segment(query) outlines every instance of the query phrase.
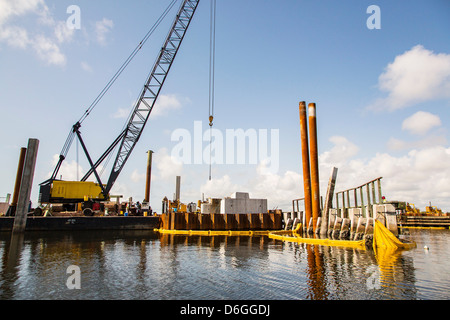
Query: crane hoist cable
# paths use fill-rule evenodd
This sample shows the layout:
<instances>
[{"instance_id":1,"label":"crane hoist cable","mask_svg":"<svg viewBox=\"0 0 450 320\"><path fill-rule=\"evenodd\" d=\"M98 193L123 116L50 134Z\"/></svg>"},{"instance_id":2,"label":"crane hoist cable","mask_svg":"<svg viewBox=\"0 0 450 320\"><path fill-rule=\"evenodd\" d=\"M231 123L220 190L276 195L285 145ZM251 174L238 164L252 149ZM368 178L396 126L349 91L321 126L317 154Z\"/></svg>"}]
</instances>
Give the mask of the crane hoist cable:
<instances>
[{"instance_id":1,"label":"crane hoist cable","mask_svg":"<svg viewBox=\"0 0 450 320\"><path fill-rule=\"evenodd\" d=\"M81 124L89 115L95 107L96 107L103 97L109 90L118 78L141 49L150 37L161 23L173 7L178 0L172 0L171 2L154 24L132 52L106 85L101 91L91 104L86 110L82 116L78 121L77 124ZM72 143L73 139L75 136L75 132L74 128L71 128L70 132L62 149L60 155L66 157Z\"/></svg>"},{"instance_id":2,"label":"crane hoist cable","mask_svg":"<svg viewBox=\"0 0 450 320\"><path fill-rule=\"evenodd\" d=\"M216 27L216 0L211 0L210 26L210 48L209 71L209 115L210 137L210 150L209 173L209 179L211 182L212 176L212 131L214 116L215 92L215 49Z\"/></svg>"}]
</instances>

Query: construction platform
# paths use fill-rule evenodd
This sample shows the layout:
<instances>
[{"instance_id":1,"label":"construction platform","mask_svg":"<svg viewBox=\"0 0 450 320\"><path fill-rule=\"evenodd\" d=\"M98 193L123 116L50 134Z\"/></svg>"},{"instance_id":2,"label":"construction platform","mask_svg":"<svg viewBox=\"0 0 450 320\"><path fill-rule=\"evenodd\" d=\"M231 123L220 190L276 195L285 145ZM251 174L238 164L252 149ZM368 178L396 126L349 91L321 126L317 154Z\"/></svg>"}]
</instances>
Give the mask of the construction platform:
<instances>
[{"instance_id":1,"label":"construction platform","mask_svg":"<svg viewBox=\"0 0 450 320\"><path fill-rule=\"evenodd\" d=\"M400 215L399 226L404 227L437 227L450 228L450 216L444 216L422 215Z\"/></svg>"},{"instance_id":2,"label":"construction platform","mask_svg":"<svg viewBox=\"0 0 450 320\"><path fill-rule=\"evenodd\" d=\"M58 231L93 230L153 230L160 227L160 217L156 216L130 216L126 217L120 216L108 216L110 217L100 216L89 217L83 216L67 216L63 217L27 217L25 231ZM10 231L13 229L14 217L0 217L0 231Z\"/></svg>"}]
</instances>

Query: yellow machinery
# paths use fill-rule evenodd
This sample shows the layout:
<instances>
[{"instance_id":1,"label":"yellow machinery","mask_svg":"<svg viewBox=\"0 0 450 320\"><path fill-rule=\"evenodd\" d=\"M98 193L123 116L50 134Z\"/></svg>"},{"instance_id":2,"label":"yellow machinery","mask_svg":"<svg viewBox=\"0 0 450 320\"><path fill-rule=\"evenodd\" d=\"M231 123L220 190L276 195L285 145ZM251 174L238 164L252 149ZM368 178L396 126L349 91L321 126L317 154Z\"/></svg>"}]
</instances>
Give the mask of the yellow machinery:
<instances>
[{"instance_id":1,"label":"yellow machinery","mask_svg":"<svg viewBox=\"0 0 450 320\"><path fill-rule=\"evenodd\" d=\"M40 203L78 203L91 200L94 201L109 201L103 196L102 189L98 183L81 181L63 181L55 180L44 189L41 188L40 199Z\"/></svg>"},{"instance_id":2,"label":"yellow machinery","mask_svg":"<svg viewBox=\"0 0 450 320\"><path fill-rule=\"evenodd\" d=\"M410 203L407 203L406 206L406 211L405 209L407 215L420 215L420 209L416 208L414 204Z\"/></svg>"},{"instance_id":3,"label":"yellow machinery","mask_svg":"<svg viewBox=\"0 0 450 320\"><path fill-rule=\"evenodd\" d=\"M191 212L201 212L196 208L195 203L193 203L185 204L180 202L179 200L175 200L171 201L166 198L168 197L165 197L162 202L162 213L169 213L176 212L182 213Z\"/></svg>"},{"instance_id":4,"label":"yellow machinery","mask_svg":"<svg viewBox=\"0 0 450 320\"><path fill-rule=\"evenodd\" d=\"M433 206L429 205L431 206L426 206L426 212L424 212L428 215L436 215L438 216L443 214L441 209L436 207L437 206Z\"/></svg>"}]
</instances>

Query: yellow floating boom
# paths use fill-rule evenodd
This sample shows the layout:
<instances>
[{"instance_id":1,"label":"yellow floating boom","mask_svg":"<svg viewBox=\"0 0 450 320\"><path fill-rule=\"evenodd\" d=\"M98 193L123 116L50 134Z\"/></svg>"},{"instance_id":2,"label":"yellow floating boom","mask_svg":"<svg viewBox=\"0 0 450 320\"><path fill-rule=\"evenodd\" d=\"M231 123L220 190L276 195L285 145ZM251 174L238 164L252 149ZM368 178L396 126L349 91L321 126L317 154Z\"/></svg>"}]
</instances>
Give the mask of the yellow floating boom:
<instances>
[{"instance_id":1,"label":"yellow floating boom","mask_svg":"<svg viewBox=\"0 0 450 320\"><path fill-rule=\"evenodd\" d=\"M336 246L349 247L361 249L365 250L366 246L364 240L357 241L345 240L318 239L312 238L302 238L297 232L301 229L301 224L298 224L295 230L272 231L268 234L269 238L279 240L300 243L312 244L328 246Z\"/></svg>"},{"instance_id":2,"label":"yellow floating boom","mask_svg":"<svg viewBox=\"0 0 450 320\"><path fill-rule=\"evenodd\" d=\"M242 231L224 230L220 231L214 230L178 230L154 229L154 231L164 234L183 235L193 235L216 236L220 235L229 236L258 236L265 235L272 239L300 243L328 246L334 246L355 248L365 250L366 248L366 244L365 240L356 241L348 240L317 239L315 238L303 238L298 233L302 224L298 224L295 230L282 230L276 231L270 230L248 231L250 230ZM373 239L373 246L374 250L379 249L387 249L391 250L404 249L410 249L416 247L416 242L406 243L402 242L393 235L380 221L376 220L374 228Z\"/></svg>"},{"instance_id":3,"label":"yellow floating boom","mask_svg":"<svg viewBox=\"0 0 450 320\"><path fill-rule=\"evenodd\" d=\"M216 236L222 235L229 236L256 236L267 235L272 231L268 230L253 230L255 231L249 230L238 231L230 230L176 230L158 229L154 229L154 231L164 234L183 235L193 235Z\"/></svg>"},{"instance_id":4,"label":"yellow floating boom","mask_svg":"<svg viewBox=\"0 0 450 320\"><path fill-rule=\"evenodd\" d=\"M379 221L375 219L375 223L373 237L373 246L374 250L378 248L391 249L395 250L400 249L410 249L416 247L416 242L406 243L402 242L398 239Z\"/></svg>"}]
</instances>

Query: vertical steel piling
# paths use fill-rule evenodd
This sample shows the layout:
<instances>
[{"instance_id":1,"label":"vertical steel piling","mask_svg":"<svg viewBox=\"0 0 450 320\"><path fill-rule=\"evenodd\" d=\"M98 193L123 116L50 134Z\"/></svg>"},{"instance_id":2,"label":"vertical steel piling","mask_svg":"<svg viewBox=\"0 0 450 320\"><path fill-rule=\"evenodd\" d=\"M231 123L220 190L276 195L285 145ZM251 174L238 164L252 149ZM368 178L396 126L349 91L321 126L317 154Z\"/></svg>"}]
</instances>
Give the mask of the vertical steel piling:
<instances>
[{"instance_id":1,"label":"vertical steel piling","mask_svg":"<svg viewBox=\"0 0 450 320\"><path fill-rule=\"evenodd\" d=\"M305 221L305 225L302 227L306 228L312 216L311 188L310 162L309 155L308 137L307 126L306 105L307 104L303 101L299 103L300 123L301 139L302 157L303 171L304 193Z\"/></svg>"},{"instance_id":2,"label":"vertical steel piling","mask_svg":"<svg viewBox=\"0 0 450 320\"><path fill-rule=\"evenodd\" d=\"M18 201L19 192L21 184L23 170L25 159L25 157L27 149L23 147L20 151L18 166L17 170L15 183L13 195L11 204L8 210L7 215L14 215L15 213Z\"/></svg>"},{"instance_id":3,"label":"vertical steel piling","mask_svg":"<svg viewBox=\"0 0 450 320\"><path fill-rule=\"evenodd\" d=\"M150 150L146 153L148 153L147 162L146 184L145 193L144 203L149 203L150 201L150 195L151 177L152 158L153 151L151 150Z\"/></svg>"},{"instance_id":4,"label":"vertical steel piling","mask_svg":"<svg viewBox=\"0 0 450 320\"><path fill-rule=\"evenodd\" d=\"M312 207L313 229L315 233L317 225L317 220L320 215L320 201L319 178L318 156L317 135L316 110L315 102L308 105L309 125L310 149L311 180L311 199Z\"/></svg>"}]
</instances>

